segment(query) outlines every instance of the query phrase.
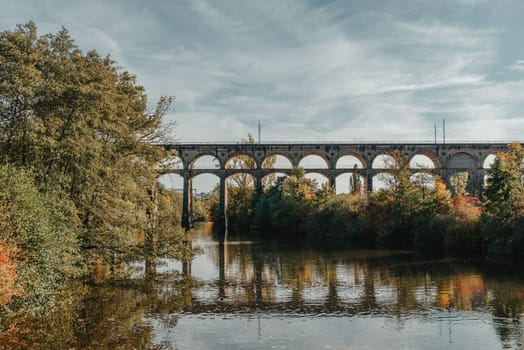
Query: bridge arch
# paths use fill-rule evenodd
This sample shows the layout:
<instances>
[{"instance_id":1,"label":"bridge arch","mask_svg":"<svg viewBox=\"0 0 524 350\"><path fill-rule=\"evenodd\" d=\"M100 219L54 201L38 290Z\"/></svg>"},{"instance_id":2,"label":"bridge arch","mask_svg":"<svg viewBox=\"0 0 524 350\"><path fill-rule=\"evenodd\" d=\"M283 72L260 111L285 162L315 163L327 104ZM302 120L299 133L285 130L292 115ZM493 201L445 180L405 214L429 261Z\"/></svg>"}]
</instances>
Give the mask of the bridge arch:
<instances>
[{"instance_id":1,"label":"bridge arch","mask_svg":"<svg viewBox=\"0 0 524 350\"><path fill-rule=\"evenodd\" d=\"M459 151L453 153L448 156L447 165L446 163L448 169L476 169L479 164L479 160L476 156L471 153L463 151Z\"/></svg>"},{"instance_id":2,"label":"bridge arch","mask_svg":"<svg viewBox=\"0 0 524 350\"><path fill-rule=\"evenodd\" d=\"M174 190L182 192L184 184L184 178L181 174L175 173L164 173L157 178L158 183L162 184L164 186L169 189L174 189Z\"/></svg>"},{"instance_id":3,"label":"bridge arch","mask_svg":"<svg viewBox=\"0 0 524 350\"><path fill-rule=\"evenodd\" d=\"M252 174L245 172L237 172L226 177L225 181L228 187L248 187L255 188L256 186L256 179Z\"/></svg>"},{"instance_id":4,"label":"bridge arch","mask_svg":"<svg viewBox=\"0 0 524 350\"><path fill-rule=\"evenodd\" d=\"M293 163L291 159L287 154L283 153L272 153L263 158L262 165L262 169L293 169ZM275 158L273 163L272 159L273 158L273 156Z\"/></svg>"},{"instance_id":5,"label":"bridge arch","mask_svg":"<svg viewBox=\"0 0 524 350\"><path fill-rule=\"evenodd\" d=\"M190 177L191 187L192 190L196 190L197 194L202 192L207 193L211 193L216 188L220 186L220 176L214 173L210 172L204 172L197 174Z\"/></svg>"},{"instance_id":6,"label":"bridge arch","mask_svg":"<svg viewBox=\"0 0 524 350\"><path fill-rule=\"evenodd\" d=\"M261 168L264 169L269 169L273 168L278 169L291 169L293 168L293 164L289 156L285 154L281 153L272 153L265 156L261 164ZM269 164L271 163L271 158L274 157L275 159L273 164Z\"/></svg>"},{"instance_id":7,"label":"bridge arch","mask_svg":"<svg viewBox=\"0 0 524 350\"><path fill-rule=\"evenodd\" d=\"M302 157L298 163L298 166L303 168L306 169L329 169L330 167L329 161L325 156L318 153L311 153Z\"/></svg>"},{"instance_id":8,"label":"bridge arch","mask_svg":"<svg viewBox=\"0 0 524 350\"><path fill-rule=\"evenodd\" d=\"M177 156L170 156L160 161L158 166L160 170L164 171L175 170L182 170L185 168L184 163L181 157Z\"/></svg>"},{"instance_id":9,"label":"bridge arch","mask_svg":"<svg viewBox=\"0 0 524 350\"><path fill-rule=\"evenodd\" d=\"M482 161L483 169L490 169L495 161L496 157L496 155L494 154L488 154L487 157L486 155Z\"/></svg>"},{"instance_id":10,"label":"bridge arch","mask_svg":"<svg viewBox=\"0 0 524 350\"><path fill-rule=\"evenodd\" d=\"M431 173L427 172L416 172L410 176L410 181L419 186L422 187L426 188L431 189L435 188L435 184L437 179L436 176Z\"/></svg>"},{"instance_id":11,"label":"bridge arch","mask_svg":"<svg viewBox=\"0 0 524 350\"><path fill-rule=\"evenodd\" d=\"M360 194L364 194L366 190L366 176L358 171L348 172L350 171L339 174L340 175L336 176L335 182L336 194L345 194L350 193L358 190ZM352 177L355 176L359 184L355 184L360 187L360 190L354 188L354 184L352 182Z\"/></svg>"},{"instance_id":12,"label":"bridge arch","mask_svg":"<svg viewBox=\"0 0 524 350\"><path fill-rule=\"evenodd\" d=\"M483 171L482 182L483 186L487 186L487 181L490 176L488 172L492 167L496 159L496 154L492 153L491 154L487 154L482 160L481 158Z\"/></svg>"},{"instance_id":13,"label":"bridge arch","mask_svg":"<svg viewBox=\"0 0 524 350\"><path fill-rule=\"evenodd\" d=\"M388 172L383 172L375 174L372 178L372 191L375 192L379 191L383 189L389 189L396 181L394 175Z\"/></svg>"},{"instance_id":14,"label":"bridge arch","mask_svg":"<svg viewBox=\"0 0 524 350\"><path fill-rule=\"evenodd\" d=\"M447 177L445 180L449 188L451 188L451 178L465 172L467 177L466 191L472 195L479 195L484 181L484 170L481 166L480 159L475 154L464 151L456 151L449 155L447 161Z\"/></svg>"},{"instance_id":15,"label":"bridge arch","mask_svg":"<svg viewBox=\"0 0 524 350\"><path fill-rule=\"evenodd\" d=\"M440 163L435 155L431 153L418 153L413 155L409 161L409 169L431 169L440 168Z\"/></svg>"},{"instance_id":16,"label":"bridge arch","mask_svg":"<svg viewBox=\"0 0 524 350\"><path fill-rule=\"evenodd\" d=\"M316 188L320 190L323 186L328 185L330 184L329 177L322 173L318 172L306 172L305 176L304 177L313 181L316 183Z\"/></svg>"},{"instance_id":17,"label":"bridge arch","mask_svg":"<svg viewBox=\"0 0 524 350\"><path fill-rule=\"evenodd\" d=\"M398 163L394 156L392 154L388 153L382 153L375 156L372 162L372 168L375 169L388 169L394 166Z\"/></svg>"},{"instance_id":18,"label":"bridge arch","mask_svg":"<svg viewBox=\"0 0 524 350\"><path fill-rule=\"evenodd\" d=\"M351 152L343 155L338 158L335 164L335 168L338 169L353 169L355 168L360 169L367 168L367 166L366 162L363 157L359 154L357 153Z\"/></svg>"},{"instance_id":19,"label":"bridge arch","mask_svg":"<svg viewBox=\"0 0 524 350\"><path fill-rule=\"evenodd\" d=\"M228 169L256 169L257 167L256 162L254 158L248 154L236 153L238 154L233 155L226 159L225 164L225 168Z\"/></svg>"},{"instance_id":20,"label":"bridge arch","mask_svg":"<svg viewBox=\"0 0 524 350\"><path fill-rule=\"evenodd\" d=\"M215 155L206 153L202 153L192 158L189 162L188 168L191 169L218 169L222 168L221 165L222 165L220 161Z\"/></svg>"},{"instance_id":21,"label":"bridge arch","mask_svg":"<svg viewBox=\"0 0 524 350\"><path fill-rule=\"evenodd\" d=\"M265 190L269 189L270 187L274 185L278 178L284 177L288 177L290 175L282 172L272 172L262 177L262 188Z\"/></svg>"}]
</instances>

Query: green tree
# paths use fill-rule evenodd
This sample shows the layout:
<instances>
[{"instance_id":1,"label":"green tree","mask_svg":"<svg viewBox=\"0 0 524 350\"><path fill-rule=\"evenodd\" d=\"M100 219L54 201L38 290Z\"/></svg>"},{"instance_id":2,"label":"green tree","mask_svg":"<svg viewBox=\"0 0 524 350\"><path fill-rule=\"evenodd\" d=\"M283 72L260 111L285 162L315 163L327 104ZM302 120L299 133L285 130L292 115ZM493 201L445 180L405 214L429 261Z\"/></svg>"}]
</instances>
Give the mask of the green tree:
<instances>
[{"instance_id":1,"label":"green tree","mask_svg":"<svg viewBox=\"0 0 524 350\"><path fill-rule=\"evenodd\" d=\"M246 229L252 225L254 208L257 194L255 188L257 184L255 178L248 172L240 172L229 177L226 182L227 189L227 218L230 229L235 230ZM256 169L256 164L252 157L242 154L233 158L226 164L226 168L231 169ZM207 200L209 209L210 221L216 221L219 216L219 204L218 195L219 187L217 186ZM255 141L251 134L248 134L247 138L240 141L244 144L253 144ZM265 161L265 166L271 166L274 162L274 157L270 157Z\"/></svg>"},{"instance_id":2,"label":"green tree","mask_svg":"<svg viewBox=\"0 0 524 350\"><path fill-rule=\"evenodd\" d=\"M454 193L456 197L463 197L468 195L468 191L467 193L466 189L468 181L468 172L461 172L456 175L450 177L450 183Z\"/></svg>"},{"instance_id":3,"label":"green tree","mask_svg":"<svg viewBox=\"0 0 524 350\"><path fill-rule=\"evenodd\" d=\"M261 227L273 227L283 232L298 233L304 233L312 213L315 203L317 192L317 185L315 181L305 177L305 172L303 168L298 167L292 169L290 176L278 178L274 186L269 189L259 200L257 204L256 214L257 224Z\"/></svg>"},{"instance_id":4,"label":"green tree","mask_svg":"<svg viewBox=\"0 0 524 350\"><path fill-rule=\"evenodd\" d=\"M349 179L349 193L355 195L360 195L362 192L362 182L360 176L355 173L352 173ZM358 165L354 165L354 170L356 170Z\"/></svg>"},{"instance_id":5,"label":"green tree","mask_svg":"<svg viewBox=\"0 0 524 350\"><path fill-rule=\"evenodd\" d=\"M253 175L247 173L238 173L229 177L226 183L227 187L227 216L228 224L231 229L245 229L249 227L252 222L253 202L255 198L255 188L256 184ZM251 157L244 155L238 155L227 164L225 168L238 169L256 169L255 161ZM240 141L245 144L254 144L254 139L250 133L247 138Z\"/></svg>"},{"instance_id":6,"label":"green tree","mask_svg":"<svg viewBox=\"0 0 524 350\"><path fill-rule=\"evenodd\" d=\"M482 214L482 226L484 235L488 242L488 248L494 252L498 252L511 250L515 253L524 253L524 190L521 182L522 166L522 161L524 157L524 149L519 143L513 143L508 146L508 152L497 153L496 158L491 168L489 169L486 187L484 193L484 210Z\"/></svg>"},{"instance_id":7,"label":"green tree","mask_svg":"<svg viewBox=\"0 0 524 350\"><path fill-rule=\"evenodd\" d=\"M108 57L101 57L95 50L82 54L64 28L55 34L38 36L35 24L31 22L0 34L0 138L0 160L30 169L40 191L57 191L74 204L74 216L80 223L78 240L81 248L89 262L101 257L107 262L116 263L135 256L137 252L137 237L147 230L147 209L153 205L145 189L151 186L157 176L154 170L156 163L166 155L151 143L166 135L162 130L161 118L172 102L172 98L162 98L153 111L147 111L147 98L142 87L137 85L135 76L122 70Z\"/></svg>"},{"instance_id":8,"label":"green tree","mask_svg":"<svg viewBox=\"0 0 524 350\"><path fill-rule=\"evenodd\" d=\"M186 251L185 247L179 244L183 240L187 239L186 234L181 226L182 198L181 193L180 193L173 189L168 189L163 186L159 186L158 237L158 248L157 255L164 257L169 257L185 261L190 253L191 252Z\"/></svg>"},{"instance_id":9,"label":"green tree","mask_svg":"<svg viewBox=\"0 0 524 350\"><path fill-rule=\"evenodd\" d=\"M442 218L446 206L442 204L443 199L440 192L429 186L429 174L420 173L413 177L408 160L398 152L391 154L392 158L387 164L387 170L391 176L387 178L387 189L383 190L381 194L376 194L370 197L369 225L379 232L374 233L382 245L395 248L413 248L438 250L444 248L444 222ZM376 216L382 219L378 224L373 222Z\"/></svg>"},{"instance_id":10,"label":"green tree","mask_svg":"<svg viewBox=\"0 0 524 350\"><path fill-rule=\"evenodd\" d=\"M16 282L15 303L24 305L29 312L41 312L46 303L50 301L71 278L78 277L83 271L78 244L78 230L80 223L75 214L74 206L63 193L49 192L44 194L39 192L32 178L28 172L11 166L0 166L0 238L10 246L16 247L19 251L17 258L17 266L18 278ZM2 315L4 309L0 308L0 320Z\"/></svg>"},{"instance_id":11,"label":"green tree","mask_svg":"<svg viewBox=\"0 0 524 350\"><path fill-rule=\"evenodd\" d=\"M421 198L420 193L410 179L411 175L411 171L409 167L409 161L398 152L394 152L386 162L386 168L390 176L384 178L387 186L383 192L389 193L390 200L383 200L388 197L380 196L372 196L371 201L378 199L381 208L388 213L385 217L386 222L384 223L382 232L378 234L379 239L385 246L399 248L409 248L413 240L414 231L409 226L413 218L416 217L421 208Z\"/></svg>"}]
</instances>

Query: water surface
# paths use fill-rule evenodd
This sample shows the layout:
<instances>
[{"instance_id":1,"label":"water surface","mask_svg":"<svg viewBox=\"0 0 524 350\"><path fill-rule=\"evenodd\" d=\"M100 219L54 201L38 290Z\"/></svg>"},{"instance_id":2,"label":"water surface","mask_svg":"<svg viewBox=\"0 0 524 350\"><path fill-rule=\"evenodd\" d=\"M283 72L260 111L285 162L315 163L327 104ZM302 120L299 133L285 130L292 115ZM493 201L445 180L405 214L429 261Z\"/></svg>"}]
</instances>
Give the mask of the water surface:
<instances>
[{"instance_id":1,"label":"water surface","mask_svg":"<svg viewBox=\"0 0 524 350\"><path fill-rule=\"evenodd\" d=\"M155 276L144 276L138 264L133 277L117 283L82 287L75 300L65 307L38 320L24 320L8 336L0 339L0 349L40 348L45 349L356 349L523 349L524 331L520 319L524 303L524 275L517 264L419 256L406 252L352 250L340 247L321 247L312 243L265 241L251 237L232 237L221 243L209 232L199 229L196 242L203 251L192 262L189 275L182 275L182 264L169 260L162 261Z\"/></svg>"}]
</instances>

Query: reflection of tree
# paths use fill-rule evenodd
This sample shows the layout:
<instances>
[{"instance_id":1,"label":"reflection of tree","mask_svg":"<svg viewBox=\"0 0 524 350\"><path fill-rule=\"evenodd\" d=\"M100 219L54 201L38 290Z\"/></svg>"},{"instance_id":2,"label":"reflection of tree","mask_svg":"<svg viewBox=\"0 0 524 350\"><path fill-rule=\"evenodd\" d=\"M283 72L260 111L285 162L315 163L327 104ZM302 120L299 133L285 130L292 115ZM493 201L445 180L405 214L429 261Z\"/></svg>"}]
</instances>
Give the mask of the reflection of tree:
<instances>
[{"instance_id":1,"label":"reflection of tree","mask_svg":"<svg viewBox=\"0 0 524 350\"><path fill-rule=\"evenodd\" d=\"M479 304L486 293L485 284L481 276L475 273L469 273L459 272L452 276L447 276L444 278L438 278L436 281L438 291L438 295L435 304L440 307L447 308L452 308L467 311L473 310L475 304Z\"/></svg>"},{"instance_id":2,"label":"reflection of tree","mask_svg":"<svg viewBox=\"0 0 524 350\"><path fill-rule=\"evenodd\" d=\"M337 278L336 264L332 261L324 260L323 262L326 267L325 268L327 274L328 294L327 292L326 302L328 306L329 310L336 310L339 300L337 288L338 283Z\"/></svg>"},{"instance_id":3,"label":"reflection of tree","mask_svg":"<svg viewBox=\"0 0 524 350\"><path fill-rule=\"evenodd\" d=\"M7 344L15 349L20 348L33 348L36 343L40 349L64 349L75 347L86 349L98 349L103 348L126 349L132 348L141 349L148 349L152 347L152 338L151 327L140 320L144 314L144 308L146 296L138 291L130 289L107 288L101 287L88 290L89 294L85 299L80 298L76 299L74 295L67 296L72 299L66 303L67 307L61 307L54 311L37 318L28 318L22 319L18 326L5 340Z\"/></svg>"},{"instance_id":4,"label":"reflection of tree","mask_svg":"<svg viewBox=\"0 0 524 350\"><path fill-rule=\"evenodd\" d=\"M253 245L253 265L254 275L255 295L255 299L257 303L263 302L263 292L262 294L263 280L262 274L264 267L264 263L263 258L260 253L260 249L258 245Z\"/></svg>"},{"instance_id":5,"label":"reflection of tree","mask_svg":"<svg viewBox=\"0 0 524 350\"><path fill-rule=\"evenodd\" d=\"M490 281L486 281L490 285L490 289L492 300L491 302L494 316L493 320L495 329L505 348L524 349L524 334L521 323L520 317L524 311L524 285L520 284L516 285L515 281L502 281L498 280Z\"/></svg>"},{"instance_id":6,"label":"reflection of tree","mask_svg":"<svg viewBox=\"0 0 524 350\"><path fill-rule=\"evenodd\" d=\"M153 326L147 319L150 314L155 315L155 319L169 327L175 327L177 319L174 313L191 309L194 284L190 279L180 279L169 274L153 280L146 279L123 281L118 285L108 285L85 287L80 286L68 289L67 293L61 297L62 304L53 311L36 317L20 315L11 323L12 327L7 333L0 333L0 348L15 349L66 349L70 348L93 349L154 349L153 338Z\"/></svg>"},{"instance_id":7,"label":"reflection of tree","mask_svg":"<svg viewBox=\"0 0 524 350\"><path fill-rule=\"evenodd\" d=\"M374 271L373 267L367 264L363 268L363 286L364 290L361 296L363 305L367 309L373 309L377 305L374 275Z\"/></svg>"},{"instance_id":8,"label":"reflection of tree","mask_svg":"<svg viewBox=\"0 0 524 350\"><path fill-rule=\"evenodd\" d=\"M522 342L523 333L519 318L524 309L524 284L510 275L498 280L480 272L474 267L452 261L429 262L405 255L394 255L377 252L325 252L293 246L284 250L277 244L258 245L236 241L213 246L210 250L216 263L222 266L219 281L196 281L175 274L155 275L143 279L123 280L116 285L89 286L83 291L70 291L69 307L37 319L23 318L17 322L9 333L9 343L32 344L41 343L43 348L108 348L123 349L130 348L145 349L166 346L174 339L157 339L162 334L154 334L156 328L171 329L177 325L181 312L202 313L241 313L250 314L254 312L314 314L327 313L359 315L378 314L389 317L395 327L404 327L406 320L411 317L427 318L427 311L436 306L446 313L458 310L485 312L492 309L494 327L504 346L518 348ZM0 338L0 343L7 338ZM204 293L199 294L200 287ZM212 290L216 293L205 293Z\"/></svg>"},{"instance_id":9,"label":"reflection of tree","mask_svg":"<svg viewBox=\"0 0 524 350\"><path fill-rule=\"evenodd\" d=\"M227 270L226 262L227 256L226 258L227 241L220 240L218 247L218 258L219 256L218 263L219 276L218 287L218 296L220 300L226 296L225 285L226 274Z\"/></svg>"},{"instance_id":10,"label":"reflection of tree","mask_svg":"<svg viewBox=\"0 0 524 350\"><path fill-rule=\"evenodd\" d=\"M417 299L415 294L417 287L422 285L422 278L424 277L419 274L414 276L412 275L405 275L397 277L397 309L400 314L403 311L407 311L415 309L417 305Z\"/></svg>"}]
</instances>

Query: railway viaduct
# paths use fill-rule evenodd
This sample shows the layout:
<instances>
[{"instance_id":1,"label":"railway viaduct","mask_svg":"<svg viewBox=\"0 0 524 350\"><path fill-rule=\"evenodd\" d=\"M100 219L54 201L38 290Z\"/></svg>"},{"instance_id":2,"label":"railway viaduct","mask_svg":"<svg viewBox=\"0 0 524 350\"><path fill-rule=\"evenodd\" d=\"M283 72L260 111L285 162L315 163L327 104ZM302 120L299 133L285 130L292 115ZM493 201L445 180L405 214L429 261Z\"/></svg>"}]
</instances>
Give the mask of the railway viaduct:
<instances>
[{"instance_id":1,"label":"railway viaduct","mask_svg":"<svg viewBox=\"0 0 524 350\"><path fill-rule=\"evenodd\" d=\"M364 186L369 191L373 191L373 178L382 173L387 173L388 169L377 165L377 159L396 153L409 160L422 156L431 161L432 165L423 169L414 164L409 163L413 173L424 172L438 176L449 185L449 178L458 173L466 172L468 176L467 188L470 193L478 194L482 192L486 171L485 163L489 156L507 150L507 143L484 143L478 142L456 143L384 143L376 142L354 143L337 143L333 142L305 143L266 142L253 144L237 143L177 143L161 145L167 150L175 150L177 155L177 166L162 165L159 174L178 174L183 177L183 203L182 226L188 229L191 224L191 200L192 192L191 179L197 175L208 173L216 175L220 180L220 215L225 219L227 202L226 182L229 177L236 174L245 173L252 175L258 191L262 189L262 180L265 176L276 173L290 174L291 168L298 166L302 159L309 156L321 157L324 161L326 166L305 169L306 173L316 173L325 176L331 186L335 186L335 177L347 173L354 173L362 178ZM292 166L283 168L265 166L265 160L275 156L285 157ZM211 156L215 158L215 166L208 168L197 168L193 165L201 156ZM231 161L240 157L249 160L250 168L234 166ZM349 156L356 161L350 168L339 165L341 158Z\"/></svg>"}]
</instances>

